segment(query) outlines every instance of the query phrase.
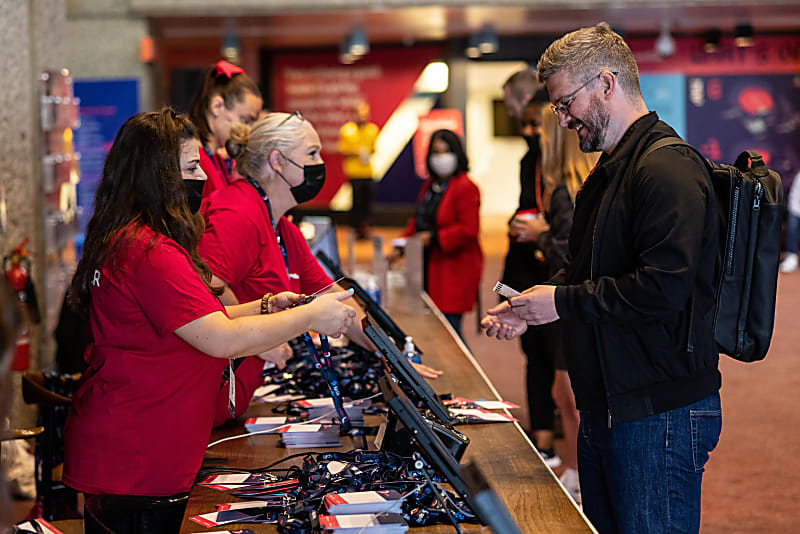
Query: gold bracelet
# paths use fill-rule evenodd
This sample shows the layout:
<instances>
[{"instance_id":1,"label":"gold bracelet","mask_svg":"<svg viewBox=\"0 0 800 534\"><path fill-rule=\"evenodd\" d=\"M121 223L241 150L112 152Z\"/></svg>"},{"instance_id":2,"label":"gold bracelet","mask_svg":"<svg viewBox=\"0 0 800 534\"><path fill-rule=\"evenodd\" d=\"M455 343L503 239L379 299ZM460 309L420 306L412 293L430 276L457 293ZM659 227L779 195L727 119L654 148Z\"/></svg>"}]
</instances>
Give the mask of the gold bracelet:
<instances>
[{"instance_id":1,"label":"gold bracelet","mask_svg":"<svg viewBox=\"0 0 800 534\"><path fill-rule=\"evenodd\" d=\"M274 295L271 293L267 293L262 297L261 301L260 312L262 314L268 314L269 312L269 306L268 308L269 299Z\"/></svg>"}]
</instances>

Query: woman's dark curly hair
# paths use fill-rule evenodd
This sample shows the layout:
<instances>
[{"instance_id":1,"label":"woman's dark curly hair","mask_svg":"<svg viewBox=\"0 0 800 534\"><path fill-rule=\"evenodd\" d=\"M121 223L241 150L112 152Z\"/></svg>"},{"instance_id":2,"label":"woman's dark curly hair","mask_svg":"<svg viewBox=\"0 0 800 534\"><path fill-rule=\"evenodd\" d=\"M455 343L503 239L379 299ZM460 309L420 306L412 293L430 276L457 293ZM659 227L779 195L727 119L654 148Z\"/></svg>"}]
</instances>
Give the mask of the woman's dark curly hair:
<instances>
[{"instance_id":1,"label":"woman's dark curly hair","mask_svg":"<svg viewBox=\"0 0 800 534\"><path fill-rule=\"evenodd\" d=\"M88 316L91 283L94 271L107 263L116 268L116 254L121 244L145 226L173 240L186 250L192 258L195 269L212 292L218 295L219 289L210 287L211 271L197 253L197 243L204 229L202 217L189 211L180 167L180 150L183 142L197 138L197 132L191 121L184 115L177 115L171 108L165 107L156 112L141 113L129 118L120 129L106 158L101 179L96 192L94 214L88 224L82 254L70 291L70 303L76 311Z\"/></svg>"}]
</instances>

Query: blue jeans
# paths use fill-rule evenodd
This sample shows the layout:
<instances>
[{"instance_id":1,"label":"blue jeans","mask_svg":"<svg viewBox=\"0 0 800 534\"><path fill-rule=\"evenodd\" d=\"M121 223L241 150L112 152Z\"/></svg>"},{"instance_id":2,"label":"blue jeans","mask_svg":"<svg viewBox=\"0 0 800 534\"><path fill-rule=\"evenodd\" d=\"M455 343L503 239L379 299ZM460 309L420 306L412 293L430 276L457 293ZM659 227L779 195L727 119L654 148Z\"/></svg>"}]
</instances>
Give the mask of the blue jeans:
<instances>
[{"instance_id":1,"label":"blue jeans","mask_svg":"<svg viewBox=\"0 0 800 534\"><path fill-rule=\"evenodd\" d=\"M615 533L655 534L680 533L698 533L700 526L701 486L704 466L718 441L722 424L720 398L718 392L696 403L677 409L629 422L615 424L609 430L607 413L590 413L582 411L578 444L579 473L583 510L600 534Z\"/></svg>"},{"instance_id":2,"label":"blue jeans","mask_svg":"<svg viewBox=\"0 0 800 534\"><path fill-rule=\"evenodd\" d=\"M787 216L786 231L786 244L785 248L787 253L798 253L798 240L800 237L800 217L794 215L790 212Z\"/></svg>"}]
</instances>

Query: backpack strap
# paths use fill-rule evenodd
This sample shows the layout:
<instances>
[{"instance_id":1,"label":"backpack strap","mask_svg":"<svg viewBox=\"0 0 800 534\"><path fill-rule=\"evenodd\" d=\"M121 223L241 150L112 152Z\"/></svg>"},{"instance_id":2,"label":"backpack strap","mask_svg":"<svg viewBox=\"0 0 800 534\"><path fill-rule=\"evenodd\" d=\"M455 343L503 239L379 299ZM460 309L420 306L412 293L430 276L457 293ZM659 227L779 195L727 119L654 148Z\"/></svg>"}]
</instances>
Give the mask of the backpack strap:
<instances>
[{"instance_id":1,"label":"backpack strap","mask_svg":"<svg viewBox=\"0 0 800 534\"><path fill-rule=\"evenodd\" d=\"M686 146L693 149L691 145L678 137L672 136L667 136L658 140L646 148L643 153L639 156L638 161L641 161L653 152L667 146Z\"/></svg>"},{"instance_id":2,"label":"backpack strap","mask_svg":"<svg viewBox=\"0 0 800 534\"><path fill-rule=\"evenodd\" d=\"M637 164L642 161L650 154L655 151L668 146L686 146L700 156L707 168L709 167L709 162L704 156L691 145L679 137L670 136L659 139L645 149L637 160ZM686 351L692 353L694 350L692 339L692 330L695 302L695 294L693 289L690 300L689 318L686 347ZM741 165L747 166L748 162L744 161ZM761 156L755 153L759 161ZM750 160L755 162L752 155ZM737 159L737 167L739 163ZM760 162L763 166L763 161Z\"/></svg>"}]
</instances>

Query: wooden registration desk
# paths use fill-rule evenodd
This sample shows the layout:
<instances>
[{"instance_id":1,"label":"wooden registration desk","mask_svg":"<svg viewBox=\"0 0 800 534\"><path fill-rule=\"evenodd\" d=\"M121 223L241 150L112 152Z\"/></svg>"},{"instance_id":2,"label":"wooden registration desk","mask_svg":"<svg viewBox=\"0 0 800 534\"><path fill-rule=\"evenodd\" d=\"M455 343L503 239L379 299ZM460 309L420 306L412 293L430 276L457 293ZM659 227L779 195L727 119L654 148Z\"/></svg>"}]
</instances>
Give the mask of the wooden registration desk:
<instances>
[{"instance_id":1,"label":"wooden registration desk","mask_svg":"<svg viewBox=\"0 0 800 534\"><path fill-rule=\"evenodd\" d=\"M512 514L523 532L552 533L585 533L596 532L563 490L552 473L538 455L519 424L498 423L479 425L462 425L457 428L469 437L471 442L461 463L475 461ZM424 352L423 363L444 370L444 376L429 383L437 392L470 398L498 399L496 391L475 361L444 325L442 315L420 304L414 311L390 308L391 316L406 333L413 336L416 343ZM206 451L206 459L224 459L224 465L248 468L261 467L305 449L278 448L279 436L269 434L242 438L220 444ZM223 492L196 485L191 491L181 534L227 529L248 528L258 533L277 532L275 525L237 524L208 529L190 521L187 517L213 512L216 504L239 500ZM252 405L244 416L213 432L211 441L245 432L243 425L244 418L271 414L268 405ZM408 532L453 532L452 525L437 525L414 529ZM488 532L489 528L478 525L462 524L464 532ZM344 451L354 448L348 437L342 437ZM300 458L290 461L285 465L299 464ZM497 350L503 350L503 345L498 341Z\"/></svg>"}]
</instances>

